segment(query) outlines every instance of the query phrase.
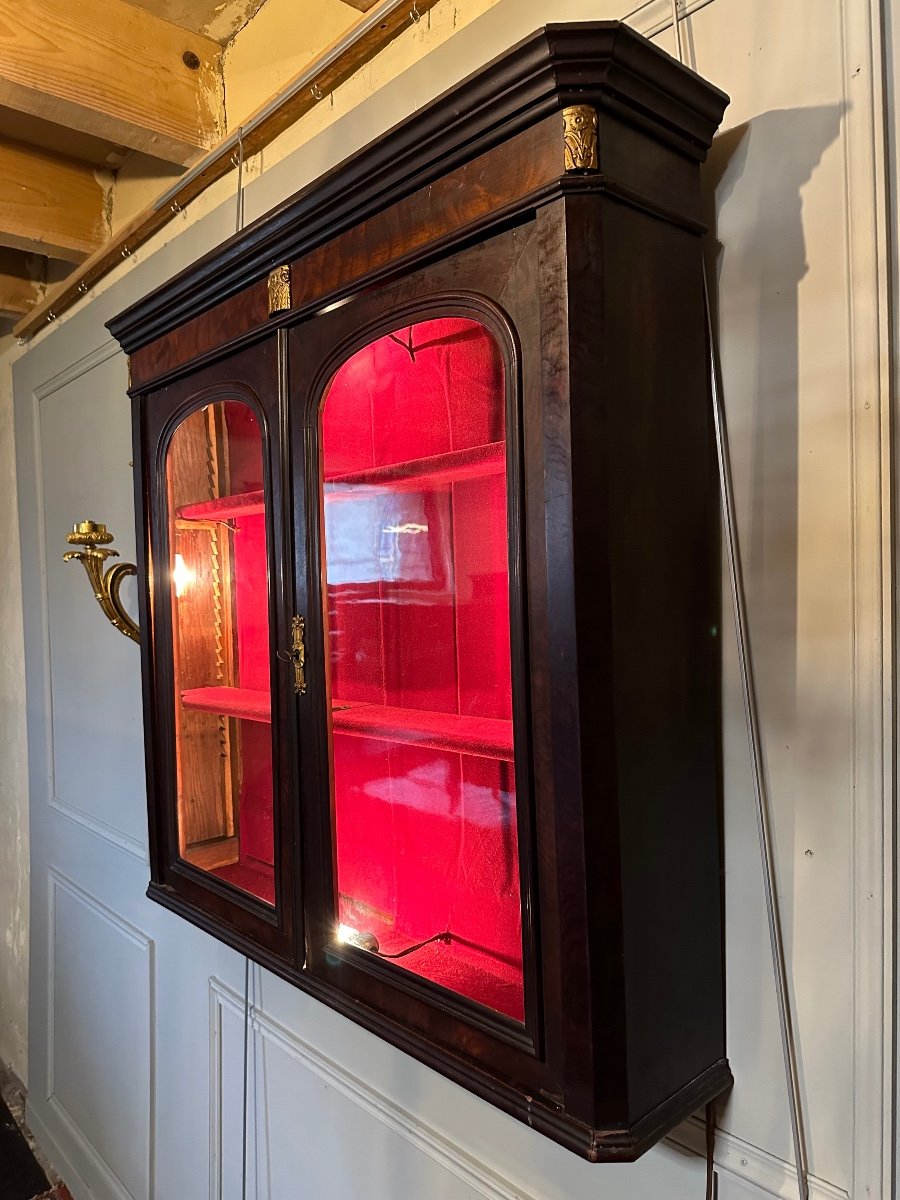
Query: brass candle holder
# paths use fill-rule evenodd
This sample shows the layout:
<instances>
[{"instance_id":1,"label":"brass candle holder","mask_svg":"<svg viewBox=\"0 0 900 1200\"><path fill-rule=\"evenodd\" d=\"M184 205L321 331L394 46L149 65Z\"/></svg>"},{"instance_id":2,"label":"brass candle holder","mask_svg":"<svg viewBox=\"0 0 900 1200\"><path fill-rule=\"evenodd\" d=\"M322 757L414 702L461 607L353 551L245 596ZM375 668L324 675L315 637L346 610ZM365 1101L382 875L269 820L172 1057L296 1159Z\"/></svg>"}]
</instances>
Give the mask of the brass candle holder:
<instances>
[{"instance_id":1,"label":"brass candle holder","mask_svg":"<svg viewBox=\"0 0 900 1200\"><path fill-rule=\"evenodd\" d=\"M121 584L127 576L134 576L138 573L134 564L123 562L113 565L104 572L104 562L109 557L118 556L118 552L107 547L114 539L104 523L85 520L74 525L72 532L67 535L67 543L85 548L79 551L69 551L64 556L65 561L77 560L83 564L98 603L111 624L123 634L136 642L140 641L139 627L123 607L120 597Z\"/></svg>"}]
</instances>

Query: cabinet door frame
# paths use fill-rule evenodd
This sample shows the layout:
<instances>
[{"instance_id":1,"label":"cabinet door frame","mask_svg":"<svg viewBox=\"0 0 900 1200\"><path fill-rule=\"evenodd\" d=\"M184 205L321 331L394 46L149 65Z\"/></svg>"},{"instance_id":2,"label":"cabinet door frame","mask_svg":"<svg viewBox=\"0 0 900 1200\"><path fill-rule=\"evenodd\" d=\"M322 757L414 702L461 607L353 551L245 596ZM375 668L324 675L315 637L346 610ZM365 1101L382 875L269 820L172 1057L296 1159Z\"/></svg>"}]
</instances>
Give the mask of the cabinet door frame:
<instances>
[{"instance_id":1,"label":"cabinet door frame","mask_svg":"<svg viewBox=\"0 0 900 1200\"><path fill-rule=\"evenodd\" d=\"M276 657L278 649L289 645L290 614L285 604L291 589L285 567L285 512L291 503L282 460L283 437L276 337L272 336L250 347L134 397L136 492L148 520L139 542L140 601L145 690L145 732L152 877L147 894L218 937L226 930L228 939L255 958L274 956L283 966L294 963L298 920L295 838L296 816L296 766L292 738L294 700L291 673ZM230 400L247 404L257 417L262 440L268 568L269 652L272 701L273 822L275 845L275 903L274 907L184 860L180 855L176 788L173 624L167 571L152 566L169 562L169 523L165 460L173 433L188 414L214 402Z\"/></svg>"},{"instance_id":2,"label":"cabinet door frame","mask_svg":"<svg viewBox=\"0 0 900 1200\"><path fill-rule=\"evenodd\" d=\"M557 1075L545 1061L543 994L544 968L540 938L537 822L532 777L531 694L525 542L523 345L538 346L539 308L537 291L508 281L525 253L537 258L527 233L508 231L497 236L495 250L474 247L358 296L334 310L289 328L289 381L295 489L295 542L304 542L307 571L297 573L297 609L307 617L308 690L299 707L305 804L303 832L306 936L305 986L329 1004L360 1019L361 1005L366 1011L364 1023L426 1061L438 1062L445 1073L456 1074L439 1050L430 1051L429 1042L466 1054L550 1095L562 1094ZM401 326L441 316L465 317L483 323L501 347L505 367L511 658L526 1017L524 1025L351 946L336 947L327 934L334 926L334 886L330 738L325 680L328 669L322 615L321 536L319 505L320 411L326 389L336 370L361 346ZM498 253L507 274L507 291L486 289L484 254ZM539 386L537 363L530 364L531 386Z\"/></svg>"}]
</instances>

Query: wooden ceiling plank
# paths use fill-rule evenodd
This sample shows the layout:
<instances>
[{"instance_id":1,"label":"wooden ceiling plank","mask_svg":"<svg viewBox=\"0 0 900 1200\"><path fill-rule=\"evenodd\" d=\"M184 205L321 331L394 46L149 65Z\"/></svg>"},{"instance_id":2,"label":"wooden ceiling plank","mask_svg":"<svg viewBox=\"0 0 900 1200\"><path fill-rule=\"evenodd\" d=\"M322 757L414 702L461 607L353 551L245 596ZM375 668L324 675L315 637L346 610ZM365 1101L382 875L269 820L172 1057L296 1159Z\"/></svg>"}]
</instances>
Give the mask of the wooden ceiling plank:
<instances>
[{"instance_id":1,"label":"wooden ceiling plank","mask_svg":"<svg viewBox=\"0 0 900 1200\"><path fill-rule=\"evenodd\" d=\"M122 0L0 0L0 104L186 166L222 136L221 47L212 39L186 31Z\"/></svg>"},{"instance_id":2,"label":"wooden ceiling plank","mask_svg":"<svg viewBox=\"0 0 900 1200\"><path fill-rule=\"evenodd\" d=\"M18 322L13 332L20 337L29 338L67 309L133 251L140 247L213 183L234 169L233 144L227 138L221 146L210 152L200 169L168 195L165 205L158 201L141 212L67 278L50 289L38 305ZM350 39L340 53L334 56L335 44L325 47L301 74L305 75L321 64L321 69L316 77L323 95L337 88L410 26L410 9L400 4L372 28L364 32L362 15L338 41ZM318 103L310 88L304 87L292 94L290 83L283 90L286 98L269 113L267 103L243 120L247 131L243 140L245 154L249 156L257 153ZM418 0L417 9L423 16L440 0ZM358 37L351 36L358 25L361 29Z\"/></svg>"},{"instance_id":3,"label":"wooden ceiling plank","mask_svg":"<svg viewBox=\"0 0 900 1200\"><path fill-rule=\"evenodd\" d=\"M99 248L108 236L109 230L106 212L107 189L103 186L90 166L22 143L0 138L0 245L33 252L77 263Z\"/></svg>"},{"instance_id":4,"label":"wooden ceiling plank","mask_svg":"<svg viewBox=\"0 0 900 1200\"><path fill-rule=\"evenodd\" d=\"M32 255L0 247L0 316L9 317L19 317L29 312L40 300L45 289L41 279L40 262Z\"/></svg>"}]
</instances>

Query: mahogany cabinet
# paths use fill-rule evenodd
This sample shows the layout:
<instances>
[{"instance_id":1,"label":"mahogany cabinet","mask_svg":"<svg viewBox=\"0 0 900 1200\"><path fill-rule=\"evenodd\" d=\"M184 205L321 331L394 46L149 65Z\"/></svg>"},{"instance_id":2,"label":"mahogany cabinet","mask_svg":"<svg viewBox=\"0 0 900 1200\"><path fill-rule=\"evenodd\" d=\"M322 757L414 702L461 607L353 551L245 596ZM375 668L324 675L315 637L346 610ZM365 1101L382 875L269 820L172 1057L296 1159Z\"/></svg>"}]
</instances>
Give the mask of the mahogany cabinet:
<instances>
[{"instance_id":1,"label":"mahogany cabinet","mask_svg":"<svg viewBox=\"0 0 900 1200\"><path fill-rule=\"evenodd\" d=\"M724 1049L720 823L717 519L702 286L700 168L727 98L624 26L598 23L547 26L109 323L131 361L153 898L548 1136L591 1160L631 1160L731 1082Z\"/></svg>"}]
</instances>

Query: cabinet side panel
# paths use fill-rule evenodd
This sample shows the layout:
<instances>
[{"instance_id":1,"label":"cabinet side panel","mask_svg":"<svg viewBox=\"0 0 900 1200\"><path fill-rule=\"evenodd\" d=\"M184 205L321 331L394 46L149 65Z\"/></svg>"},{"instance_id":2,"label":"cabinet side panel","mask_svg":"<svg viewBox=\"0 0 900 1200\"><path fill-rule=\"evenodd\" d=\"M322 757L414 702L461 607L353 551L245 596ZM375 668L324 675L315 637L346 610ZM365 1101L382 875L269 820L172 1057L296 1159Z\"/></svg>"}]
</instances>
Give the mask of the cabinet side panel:
<instances>
[{"instance_id":1,"label":"cabinet side panel","mask_svg":"<svg viewBox=\"0 0 900 1200\"><path fill-rule=\"evenodd\" d=\"M573 396L573 420L597 424L589 409L600 405L607 444L593 447L588 437L573 437L575 453L584 446L584 458L574 466L576 502L598 470L587 456L599 452L606 474L611 599L610 624L613 708L622 900L629 1119L634 1124L724 1056L719 803L717 515L699 238L616 202L604 199L593 203L592 234L582 241L603 263L590 287L608 280L600 337L604 369L592 395ZM580 622L590 621L591 597L584 592L579 598ZM600 683L582 679L581 692Z\"/></svg>"},{"instance_id":2,"label":"cabinet side panel","mask_svg":"<svg viewBox=\"0 0 900 1200\"><path fill-rule=\"evenodd\" d=\"M607 468L600 455L607 442L605 417L595 399L603 368L602 330L604 291L595 262L600 250L597 198L579 195L544 207L538 214L541 233L542 441L537 458L542 470L540 489L532 484L530 520L541 513L543 544L536 551L545 573L546 596L535 586L531 596L535 654L536 778L539 801L546 794L552 818L555 895L551 902L558 929L561 976L567 982L559 1011L566 1058L566 1103L568 1112L594 1128L620 1129L627 1096L618 816L616 806L614 725L610 676L610 589L606 504Z\"/></svg>"}]
</instances>

